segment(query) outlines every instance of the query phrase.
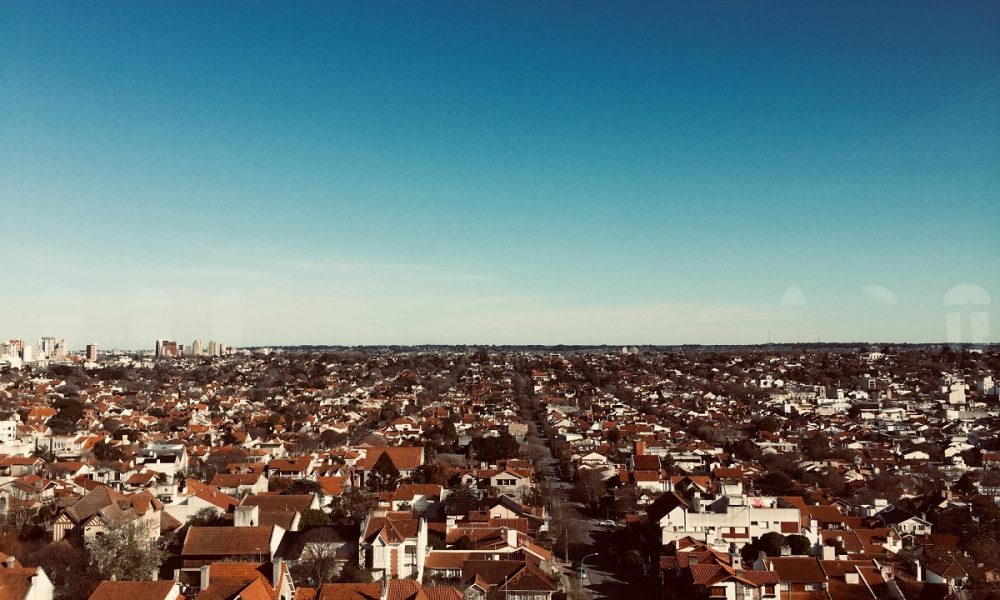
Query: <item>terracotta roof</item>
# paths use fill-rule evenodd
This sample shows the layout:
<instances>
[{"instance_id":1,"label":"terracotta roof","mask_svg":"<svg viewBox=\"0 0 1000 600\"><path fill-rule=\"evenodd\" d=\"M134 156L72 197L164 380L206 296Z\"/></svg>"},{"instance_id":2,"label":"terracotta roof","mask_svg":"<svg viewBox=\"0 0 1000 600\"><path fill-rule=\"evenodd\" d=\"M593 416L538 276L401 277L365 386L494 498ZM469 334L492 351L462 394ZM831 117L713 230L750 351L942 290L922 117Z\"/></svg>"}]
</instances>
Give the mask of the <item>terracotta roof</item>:
<instances>
[{"instance_id":1,"label":"terracotta roof","mask_svg":"<svg viewBox=\"0 0 1000 600\"><path fill-rule=\"evenodd\" d=\"M381 596L381 584L377 583L327 583L322 586L317 596L317 600L379 600Z\"/></svg>"},{"instance_id":2,"label":"terracotta roof","mask_svg":"<svg viewBox=\"0 0 1000 600\"><path fill-rule=\"evenodd\" d=\"M271 563L236 562L220 562L212 562L209 568L210 585L196 595L196 600L227 600L238 597L242 600L275 600L275 591L270 583Z\"/></svg>"},{"instance_id":3,"label":"terracotta roof","mask_svg":"<svg viewBox=\"0 0 1000 600\"><path fill-rule=\"evenodd\" d=\"M373 517L369 520L364 537L365 541L370 541L374 539L381 533L387 542L398 542L407 539L416 538L419 527L419 520L408 517L398 517L390 513L383 517Z\"/></svg>"},{"instance_id":4,"label":"terracotta roof","mask_svg":"<svg viewBox=\"0 0 1000 600\"><path fill-rule=\"evenodd\" d=\"M421 465L423 461L423 447L373 447L367 449L366 455L364 459L358 462L357 466L364 470L368 470L372 469L379 457L384 453L388 454L396 468L400 470L411 470L415 469Z\"/></svg>"},{"instance_id":5,"label":"terracotta roof","mask_svg":"<svg viewBox=\"0 0 1000 600\"><path fill-rule=\"evenodd\" d=\"M37 573L34 567L29 568L21 567L13 567L11 568L0 568L0 599L20 600L25 597L31 584L31 578Z\"/></svg>"},{"instance_id":6,"label":"terracotta roof","mask_svg":"<svg viewBox=\"0 0 1000 600\"><path fill-rule=\"evenodd\" d=\"M175 584L174 580L165 580L161 581L102 581L88 600L171 600L177 597L176 591L172 596Z\"/></svg>"},{"instance_id":7,"label":"terracotta roof","mask_svg":"<svg viewBox=\"0 0 1000 600\"><path fill-rule=\"evenodd\" d=\"M265 556L269 556L270 540L273 528L267 527L207 527L191 526L187 534L182 551L182 556L213 556L224 557L234 555L241 555L245 556L256 555L260 552Z\"/></svg>"},{"instance_id":8,"label":"terracotta roof","mask_svg":"<svg viewBox=\"0 0 1000 600\"><path fill-rule=\"evenodd\" d=\"M271 495L253 494L245 497L241 503L242 506L255 506L259 507L261 511L295 511L302 512L309 509L315 498L312 494L296 495Z\"/></svg>"},{"instance_id":9,"label":"terracotta roof","mask_svg":"<svg viewBox=\"0 0 1000 600\"><path fill-rule=\"evenodd\" d=\"M774 557L766 559L772 570L777 572L783 583L822 583L827 581L827 575L818 559L814 557L806 557L791 556L787 557Z\"/></svg>"},{"instance_id":10,"label":"terracotta roof","mask_svg":"<svg viewBox=\"0 0 1000 600\"><path fill-rule=\"evenodd\" d=\"M318 482L327 496L338 496L342 493L344 485L344 477L336 476L321 476L316 478Z\"/></svg>"}]
</instances>

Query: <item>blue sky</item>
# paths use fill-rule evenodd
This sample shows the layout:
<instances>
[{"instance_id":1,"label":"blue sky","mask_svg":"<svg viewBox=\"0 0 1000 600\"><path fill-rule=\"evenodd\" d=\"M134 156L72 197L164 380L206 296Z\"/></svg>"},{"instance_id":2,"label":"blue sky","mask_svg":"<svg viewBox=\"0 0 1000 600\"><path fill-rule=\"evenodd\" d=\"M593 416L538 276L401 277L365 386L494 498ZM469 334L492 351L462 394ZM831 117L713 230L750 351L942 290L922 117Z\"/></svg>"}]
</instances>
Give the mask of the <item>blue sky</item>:
<instances>
[{"instance_id":1,"label":"blue sky","mask_svg":"<svg viewBox=\"0 0 1000 600\"><path fill-rule=\"evenodd\" d=\"M154 3L0 2L0 219L5 224L0 323L1 337L67 336L73 346L151 347L155 337L219 339L238 344L345 343L757 343L768 339L941 341L948 337L944 292L960 284L979 286L992 301L980 310L994 326L979 333L996 341L1000 274L1000 15L996 2L713 3L711 7L658 3Z\"/></svg>"}]
</instances>

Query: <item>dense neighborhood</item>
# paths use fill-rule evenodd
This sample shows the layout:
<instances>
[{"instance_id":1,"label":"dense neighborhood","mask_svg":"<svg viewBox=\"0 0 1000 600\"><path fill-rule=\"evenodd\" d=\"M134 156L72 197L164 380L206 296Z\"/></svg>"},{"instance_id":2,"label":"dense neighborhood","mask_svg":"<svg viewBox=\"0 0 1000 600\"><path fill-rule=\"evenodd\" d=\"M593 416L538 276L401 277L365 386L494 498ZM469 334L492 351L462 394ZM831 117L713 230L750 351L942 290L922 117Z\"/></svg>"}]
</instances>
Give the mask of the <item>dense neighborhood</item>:
<instances>
[{"instance_id":1,"label":"dense neighborhood","mask_svg":"<svg viewBox=\"0 0 1000 600\"><path fill-rule=\"evenodd\" d=\"M27 357L12 339L0 351L0 435L0 600L408 600L608 598L803 600L1000 598L1000 349L993 347L830 345L652 348L497 347L236 349L218 344L210 354L187 354L157 343L157 353L58 351L59 341Z\"/></svg>"}]
</instances>

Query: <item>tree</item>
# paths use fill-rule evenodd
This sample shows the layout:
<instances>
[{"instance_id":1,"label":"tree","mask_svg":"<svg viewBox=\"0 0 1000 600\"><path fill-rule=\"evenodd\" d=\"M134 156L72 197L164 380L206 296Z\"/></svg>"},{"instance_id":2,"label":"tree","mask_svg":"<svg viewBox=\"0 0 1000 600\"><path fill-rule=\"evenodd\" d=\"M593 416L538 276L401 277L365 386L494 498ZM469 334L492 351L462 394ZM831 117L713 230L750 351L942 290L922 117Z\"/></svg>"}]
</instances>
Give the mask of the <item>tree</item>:
<instances>
[{"instance_id":1,"label":"tree","mask_svg":"<svg viewBox=\"0 0 1000 600\"><path fill-rule=\"evenodd\" d=\"M121 461L123 458L123 454L120 448L109 444L105 441L101 440L94 445L92 449L95 458L101 462L110 462Z\"/></svg>"},{"instance_id":2,"label":"tree","mask_svg":"<svg viewBox=\"0 0 1000 600\"><path fill-rule=\"evenodd\" d=\"M304 479L296 479L289 484L281 493L283 495L302 495L311 494L323 497L324 493L322 487L318 482Z\"/></svg>"},{"instance_id":3,"label":"tree","mask_svg":"<svg viewBox=\"0 0 1000 600\"><path fill-rule=\"evenodd\" d=\"M297 581L304 580L309 586L318 586L323 583L332 582L338 574L338 560L336 556L336 547L330 544L318 543L307 543L294 569L294 575Z\"/></svg>"},{"instance_id":4,"label":"tree","mask_svg":"<svg viewBox=\"0 0 1000 600\"><path fill-rule=\"evenodd\" d=\"M100 580L98 575L89 568L86 552L81 548L74 546L67 541L58 541L45 546L30 554L25 563L42 567L55 588L54 599L59 600L87 600L90 596Z\"/></svg>"},{"instance_id":5,"label":"tree","mask_svg":"<svg viewBox=\"0 0 1000 600\"><path fill-rule=\"evenodd\" d=\"M164 558L164 552L158 545L155 537L151 538L147 532L153 525L145 522L134 521L115 527L105 529L86 542L86 547L90 555L92 565L101 576L106 579L113 577L119 580L150 580L155 576Z\"/></svg>"},{"instance_id":6,"label":"tree","mask_svg":"<svg viewBox=\"0 0 1000 600\"><path fill-rule=\"evenodd\" d=\"M518 456L520 452L520 445L512 435L506 432L502 432L499 436L486 436L474 439L471 443L472 449L480 460L490 464L495 464L500 460L513 458Z\"/></svg>"},{"instance_id":7,"label":"tree","mask_svg":"<svg viewBox=\"0 0 1000 600\"><path fill-rule=\"evenodd\" d=\"M569 561L569 546L579 541L581 528L579 516L573 508L563 502L553 505L549 513L548 531L556 543L563 546L564 560Z\"/></svg>"},{"instance_id":8,"label":"tree","mask_svg":"<svg viewBox=\"0 0 1000 600\"><path fill-rule=\"evenodd\" d=\"M316 527L328 526L332 524L332 520L328 514L321 510L317 509L308 509L302 512L300 520L300 526L305 529Z\"/></svg>"},{"instance_id":9,"label":"tree","mask_svg":"<svg viewBox=\"0 0 1000 600\"><path fill-rule=\"evenodd\" d=\"M745 563L750 564L757 558L759 552L763 552L768 556L780 556L782 549L788 545L785 537L779 533L775 532L768 532L763 535L754 542L746 545L742 548L741 553L743 559Z\"/></svg>"},{"instance_id":10,"label":"tree","mask_svg":"<svg viewBox=\"0 0 1000 600\"><path fill-rule=\"evenodd\" d=\"M372 571L367 569L362 568L353 561L348 560L336 578L336 582L347 583L370 583L374 580Z\"/></svg>"},{"instance_id":11,"label":"tree","mask_svg":"<svg viewBox=\"0 0 1000 600\"><path fill-rule=\"evenodd\" d=\"M809 540L804 536L796 534L791 534L785 537L786 543L790 550L791 554L796 555L805 555L809 554L811 547Z\"/></svg>"},{"instance_id":12,"label":"tree","mask_svg":"<svg viewBox=\"0 0 1000 600\"><path fill-rule=\"evenodd\" d=\"M369 490L377 492L388 491L394 490L398 484L400 474L397 468L394 464L388 452L383 452L376 461L370 473L368 474L366 484Z\"/></svg>"},{"instance_id":13,"label":"tree","mask_svg":"<svg viewBox=\"0 0 1000 600\"><path fill-rule=\"evenodd\" d=\"M759 491L766 495L785 495L789 494L794 483L788 476L781 472L773 472L766 475L756 482Z\"/></svg>"},{"instance_id":14,"label":"tree","mask_svg":"<svg viewBox=\"0 0 1000 600\"><path fill-rule=\"evenodd\" d=\"M355 488L351 487L338 496L333 497L331 505L331 517L334 522L346 525L357 525L368 513L375 503L375 498Z\"/></svg>"},{"instance_id":15,"label":"tree","mask_svg":"<svg viewBox=\"0 0 1000 600\"><path fill-rule=\"evenodd\" d=\"M591 509L595 509L599 507L601 498L605 493L607 488L601 471L594 469L584 469L575 485L575 490L582 501L586 503Z\"/></svg>"},{"instance_id":16,"label":"tree","mask_svg":"<svg viewBox=\"0 0 1000 600\"><path fill-rule=\"evenodd\" d=\"M209 526L214 525L218 518L220 510L210 507L205 507L195 512L189 520L187 525L194 526Z\"/></svg>"},{"instance_id":17,"label":"tree","mask_svg":"<svg viewBox=\"0 0 1000 600\"><path fill-rule=\"evenodd\" d=\"M953 487L953 491L958 494L965 496L969 496L974 495L977 491L975 480L970 472L965 472L959 479Z\"/></svg>"}]
</instances>

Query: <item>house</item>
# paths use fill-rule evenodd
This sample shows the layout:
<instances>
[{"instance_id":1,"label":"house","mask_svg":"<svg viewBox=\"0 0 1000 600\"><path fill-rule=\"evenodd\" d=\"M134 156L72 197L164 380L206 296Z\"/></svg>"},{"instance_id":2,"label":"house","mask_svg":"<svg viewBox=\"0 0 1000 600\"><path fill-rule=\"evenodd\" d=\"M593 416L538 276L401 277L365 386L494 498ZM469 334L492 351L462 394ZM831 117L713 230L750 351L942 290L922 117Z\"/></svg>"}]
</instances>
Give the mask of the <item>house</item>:
<instances>
[{"instance_id":1,"label":"house","mask_svg":"<svg viewBox=\"0 0 1000 600\"><path fill-rule=\"evenodd\" d=\"M757 560L754 565L754 570L764 570L776 572L780 581L779 585L780 597L794 597L797 593L808 592L821 592L828 588L828 576L820 560L816 557L794 556L783 556L781 557L764 557Z\"/></svg>"},{"instance_id":2,"label":"house","mask_svg":"<svg viewBox=\"0 0 1000 600\"><path fill-rule=\"evenodd\" d=\"M170 580L162 581L102 581L91 595L88 600L183 600L179 582Z\"/></svg>"},{"instance_id":3,"label":"house","mask_svg":"<svg viewBox=\"0 0 1000 600\"><path fill-rule=\"evenodd\" d=\"M533 486L530 476L526 476L510 468L504 468L504 469L490 475L488 479L488 485L495 493L518 499L524 498L531 490Z\"/></svg>"},{"instance_id":4,"label":"house","mask_svg":"<svg viewBox=\"0 0 1000 600\"><path fill-rule=\"evenodd\" d=\"M683 542L683 551L676 551L674 555L663 555L660 560L662 583L666 598L679 600L689 598L709 598L721 600L742 600L746 598L754 598L760 600L779 600L778 593L779 576L775 571L743 569L739 553L733 551L728 554L716 551L706 544L688 539Z\"/></svg>"},{"instance_id":5,"label":"house","mask_svg":"<svg viewBox=\"0 0 1000 600\"><path fill-rule=\"evenodd\" d=\"M51 581L41 567L23 567L18 565L12 557L8 557L4 564L0 568L0 599L7 600L53 600L54 587Z\"/></svg>"},{"instance_id":6,"label":"house","mask_svg":"<svg viewBox=\"0 0 1000 600\"><path fill-rule=\"evenodd\" d=\"M312 494L302 495L247 495L237 508L234 520L235 526L266 526L277 525L288 531L298 531L302 513L308 510L320 509L319 498Z\"/></svg>"},{"instance_id":7,"label":"house","mask_svg":"<svg viewBox=\"0 0 1000 600\"><path fill-rule=\"evenodd\" d=\"M256 494L268 492L269 480L261 473L216 473L210 481L209 484L217 488L224 493L235 496L240 497L246 494Z\"/></svg>"},{"instance_id":8,"label":"house","mask_svg":"<svg viewBox=\"0 0 1000 600\"><path fill-rule=\"evenodd\" d=\"M389 512L382 510L377 510L368 515L362 525L362 533L359 543L359 564L363 567L374 571L376 579L416 577L421 580L426 553L428 528L427 521L421 517L414 518L410 512Z\"/></svg>"},{"instance_id":9,"label":"house","mask_svg":"<svg viewBox=\"0 0 1000 600\"><path fill-rule=\"evenodd\" d=\"M676 492L668 492L662 495L646 509L651 522L660 524L662 543L666 545L686 537L703 541L725 551L732 542L740 546L752 542L770 531L786 535L799 533L801 524L800 510L795 507L782 506L776 497L749 497L742 493L742 485L738 484L720 484L721 492L715 497L703 498L699 491L692 491L690 501Z\"/></svg>"},{"instance_id":10,"label":"house","mask_svg":"<svg viewBox=\"0 0 1000 600\"><path fill-rule=\"evenodd\" d=\"M122 494L104 485L98 485L85 495L60 511L53 522L52 540L58 541L72 537L78 539L90 539L110 527L115 527L130 523L137 523L149 540L155 540L160 535L160 522L163 505L161 501L145 491L134 494Z\"/></svg>"},{"instance_id":11,"label":"house","mask_svg":"<svg viewBox=\"0 0 1000 600\"><path fill-rule=\"evenodd\" d=\"M557 584L537 566L523 560L466 560L462 566L462 580L465 597L491 597L498 594L510 600L549 600L558 589Z\"/></svg>"},{"instance_id":12,"label":"house","mask_svg":"<svg viewBox=\"0 0 1000 600\"><path fill-rule=\"evenodd\" d=\"M211 527L193 526L189 528L181 551L182 569L186 571L198 570L204 565L223 560L236 560L250 562L272 561L286 531L280 527L262 527L258 526L246 527Z\"/></svg>"},{"instance_id":13,"label":"house","mask_svg":"<svg viewBox=\"0 0 1000 600\"><path fill-rule=\"evenodd\" d=\"M137 469L142 468L166 474L172 479L179 471L188 469L188 458L185 444L176 444L154 443L141 448L133 461Z\"/></svg>"},{"instance_id":14,"label":"house","mask_svg":"<svg viewBox=\"0 0 1000 600\"><path fill-rule=\"evenodd\" d=\"M409 447L402 446L400 447L372 447L365 449L364 457L356 462L354 468L354 485L364 487L366 474L370 472L382 454L387 454L400 474L401 479L408 479L412 476L414 471L424 463L424 450L423 446Z\"/></svg>"},{"instance_id":15,"label":"house","mask_svg":"<svg viewBox=\"0 0 1000 600\"><path fill-rule=\"evenodd\" d=\"M951 591L963 587L968 583L968 574L962 566L953 558L949 560L939 559L928 562L925 569L926 575L926 581L931 584L946 584Z\"/></svg>"},{"instance_id":16,"label":"house","mask_svg":"<svg viewBox=\"0 0 1000 600\"><path fill-rule=\"evenodd\" d=\"M188 522L198 512L205 509L212 509L217 515L228 512L236 507L240 503L237 499L212 486L203 484L195 480L187 479L185 483L185 489L183 494L176 496L173 502L164 506L164 512L182 523Z\"/></svg>"},{"instance_id":17,"label":"house","mask_svg":"<svg viewBox=\"0 0 1000 600\"><path fill-rule=\"evenodd\" d=\"M323 585L315 595L315 600L383 600L383 594L382 596L383 587L381 583L328 583Z\"/></svg>"},{"instance_id":18,"label":"house","mask_svg":"<svg viewBox=\"0 0 1000 600\"><path fill-rule=\"evenodd\" d=\"M887 526L891 526L904 535L912 535L921 536L930 534L932 527L930 522L911 513L902 509L897 508L893 508L876 514L876 517Z\"/></svg>"},{"instance_id":19,"label":"house","mask_svg":"<svg viewBox=\"0 0 1000 600\"><path fill-rule=\"evenodd\" d=\"M194 600L293 600L295 596L295 588L287 567L283 560L279 559L267 562L241 562L217 561L202 565L198 570L198 591Z\"/></svg>"},{"instance_id":20,"label":"house","mask_svg":"<svg viewBox=\"0 0 1000 600\"><path fill-rule=\"evenodd\" d=\"M416 514L436 513L440 503L443 492L443 486L435 484L403 484L391 493L389 510L394 511L408 510Z\"/></svg>"}]
</instances>

